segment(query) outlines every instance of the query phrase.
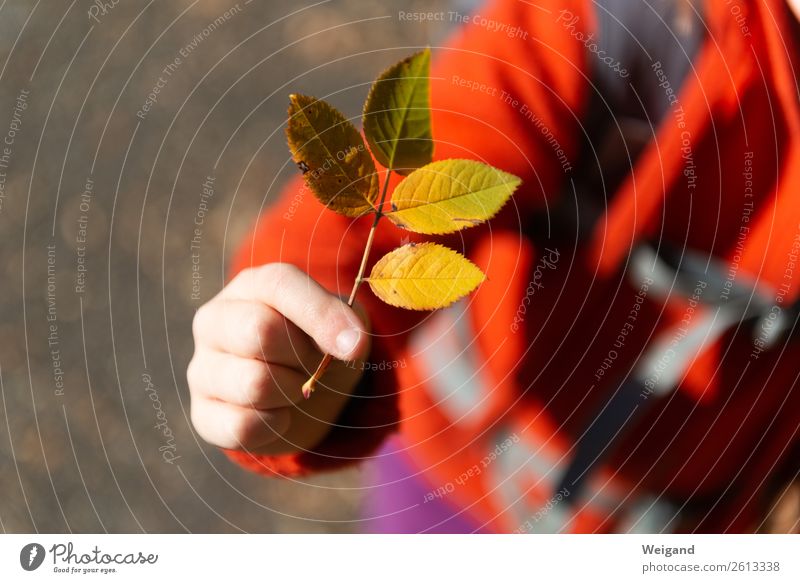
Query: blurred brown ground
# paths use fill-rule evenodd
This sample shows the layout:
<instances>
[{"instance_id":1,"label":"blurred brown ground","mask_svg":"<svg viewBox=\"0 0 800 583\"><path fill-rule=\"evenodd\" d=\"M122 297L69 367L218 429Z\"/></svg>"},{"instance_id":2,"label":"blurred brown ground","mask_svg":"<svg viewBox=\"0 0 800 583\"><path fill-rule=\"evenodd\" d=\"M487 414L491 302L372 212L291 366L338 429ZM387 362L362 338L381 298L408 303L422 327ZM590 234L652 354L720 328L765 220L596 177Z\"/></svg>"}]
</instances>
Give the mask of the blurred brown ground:
<instances>
[{"instance_id":1,"label":"blurred brown ground","mask_svg":"<svg viewBox=\"0 0 800 583\"><path fill-rule=\"evenodd\" d=\"M91 1L0 0L0 141L12 133L0 209L2 289L0 327L0 528L6 532L235 532L358 532L359 471L354 469L301 481L268 480L242 471L196 437L188 422L188 395L184 372L192 351L190 324L195 309L219 290L232 249L292 172L282 129L289 92L298 91L329 98L349 115L357 115L371 79L384 67L422 45L439 42L445 29L398 21L397 10L442 10L445 2L331 0L309 8L310 2L241 0L237 10L200 41L168 76L144 120L136 116L164 70L202 31L237 3L229 1L125 1L90 19ZM204 180L213 174L215 191L203 224L196 256L200 271L199 299L192 299L192 239ZM158 448L169 445L157 427L154 394L173 437L169 451L180 458L167 464ZM85 290L76 290L80 266L84 266ZM48 299L48 245L53 265ZM93 181L91 196L82 199L88 177ZM141 377L146 372L153 381L149 392ZM63 391L58 388L57 367L63 371ZM85 228L85 252L77 240Z\"/></svg>"}]
</instances>

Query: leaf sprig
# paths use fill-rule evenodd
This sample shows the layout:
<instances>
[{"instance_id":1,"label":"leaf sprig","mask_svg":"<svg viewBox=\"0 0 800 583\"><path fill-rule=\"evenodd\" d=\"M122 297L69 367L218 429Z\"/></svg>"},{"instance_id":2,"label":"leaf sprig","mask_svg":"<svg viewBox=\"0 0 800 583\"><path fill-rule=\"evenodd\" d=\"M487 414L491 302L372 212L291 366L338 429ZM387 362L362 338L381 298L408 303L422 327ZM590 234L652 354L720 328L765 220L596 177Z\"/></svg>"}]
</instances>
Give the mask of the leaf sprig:
<instances>
[{"instance_id":1,"label":"leaf sprig","mask_svg":"<svg viewBox=\"0 0 800 583\"><path fill-rule=\"evenodd\" d=\"M356 127L339 111L323 100L296 94L290 96L289 118L286 131L290 150L309 188L328 209L352 218L372 214L374 218L365 246L360 267L347 304L352 306L360 285L366 280L375 295L390 305L413 310L431 310L445 307L473 291L486 278L480 269L458 252L433 242L406 244L392 251L376 262L368 278L363 277L378 224L384 216L397 227L417 233L435 235L451 233L483 223L495 215L521 183L519 178L486 164L471 160L445 160L434 162L430 106L430 49L425 49L389 67L373 83L364 106L363 123L368 148ZM303 395L308 398L333 358L327 353L315 372L303 386ZM388 212L384 210L391 171L406 177L392 193ZM387 170L382 189L373 157Z\"/></svg>"}]
</instances>

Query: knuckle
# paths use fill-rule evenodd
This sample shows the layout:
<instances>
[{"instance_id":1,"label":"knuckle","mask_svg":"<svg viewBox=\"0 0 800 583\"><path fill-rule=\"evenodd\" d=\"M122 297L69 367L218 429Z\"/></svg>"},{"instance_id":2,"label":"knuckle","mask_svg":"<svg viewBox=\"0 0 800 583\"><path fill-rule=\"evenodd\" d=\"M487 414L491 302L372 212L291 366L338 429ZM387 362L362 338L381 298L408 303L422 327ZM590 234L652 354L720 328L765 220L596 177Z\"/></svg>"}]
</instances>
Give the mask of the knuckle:
<instances>
[{"instance_id":1,"label":"knuckle","mask_svg":"<svg viewBox=\"0 0 800 583\"><path fill-rule=\"evenodd\" d=\"M270 310L254 304L252 310L242 317L242 321L239 324L242 336L255 354L259 352L265 355L269 354L273 339L278 332L278 320Z\"/></svg>"},{"instance_id":2,"label":"knuckle","mask_svg":"<svg viewBox=\"0 0 800 583\"><path fill-rule=\"evenodd\" d=\"M199 360L196 354L195 354L189 363L187 367L186 375L189 388L192 393L197 389L198 385L198 381L200 377L200 370L199 372L200 365Z\"/></svg>"},{"instance_id":3,"label":"knuckle","mask_svg":"<svg viewBox=\"0 0 800 583\"><path fill-rule=\"evenodd\" d=\"M236 275L231 283L234 281L242 282L240 281L252 281L259 273L266 266L249 266L239 271Z\"/></svg>"},{"instance_id":4,"label":"knuckle","mask_svg":"<svg viewBox=\"0 0 800 583\"><path fill-rule=\"evenodd\" d=\"M192 327L193 335L196 342L199 342L202 338L204 328L205 330L205 325L208 321L210 317L210 313L209 302L199 307L193 316Z\"/></svg>"},{"instance_id":5,"label":"knuckle","mask_svg":"<svg viewBox=\"0 0 800 583\"><path fill-rule=\"evenodd\" d=\"M204 414L203 408L199 406L196 400L193 400L191 404L190 413L190 418L193 426L198 435L206 442L222 447L224 445L217 440L216 440L210 427L208 421L208 416Z\"/></svg>"},{"instance_id":6,"label":"knuckle","mask_svg":"<svg viewBox=\"0 0 800 583\"><path fill-rule=\"evenodd\" d=\"M226 423L225 435L229 441L229 448L246 448L253 443L254 439L257 434L258 427L244 412L236 412L229 417Z\"/></svg>"},{"instance_id":7,"label":"knuckle","mask_svg":"<svg viewBox=\"0 0 800 583\"><path fill-rule=\"evenodd\" d=\"M252 266L243 269L236 274L230 283L226 287L237 291L233 294L241 299L254 299L255 295L253 289L263 286L263 277L262 273L266 266Z\"/></svg>"},{"instance_id":8,"label":"knuckle","mask_svg":"<svg viewBox=\"0 0 800 583\"><path fill-rule=\"evenodd\" d=\"M315 326L318 330L328 330L331 325L335 325L345 320L350 323L354 318L348 314L349 307L337 297L332 295L327 295L314 302L309 303L306 307L306 314L310 322L313 322Z\"/></svg>"},{"instance_id":9,"label":"knuckle","mask_svg":"<svg viewBox=\"0 0 800 583\"><path fill-rule=\"evenodd\" d=\"M238 387L242 400L246 403L252 406L257 406L263 401L263 397L268 387L269 379L269 373L268 366L262 363L254 362L242 363L238 379Z\"/></svg>"},{"instance_id":10,"label":"knuckle","mask_svg":"<svg viewBox=\"0 0 800 583\"><path fill-rule=\"evenodd\" d=\"M260 274L264 286L268 286L274 295L280 293L291 284L291 280L296 278L297 274L299 273L299 269L292 265L287 263L272 263L264 266Z\"/></svg>"},{"instance_id":11,"label":"knuckle","mask_svg":"<svg viewBox=\"0 0 800 583\"><path fill-rule=\"evenodd\" d=\"M311 301L306 304L304 308L307 316L310 320L312 322L320 324L325 320L329 318L335 307L337 300L332 296L326 294L318 297L315 301Z\"/></svg>"}]
</instances>

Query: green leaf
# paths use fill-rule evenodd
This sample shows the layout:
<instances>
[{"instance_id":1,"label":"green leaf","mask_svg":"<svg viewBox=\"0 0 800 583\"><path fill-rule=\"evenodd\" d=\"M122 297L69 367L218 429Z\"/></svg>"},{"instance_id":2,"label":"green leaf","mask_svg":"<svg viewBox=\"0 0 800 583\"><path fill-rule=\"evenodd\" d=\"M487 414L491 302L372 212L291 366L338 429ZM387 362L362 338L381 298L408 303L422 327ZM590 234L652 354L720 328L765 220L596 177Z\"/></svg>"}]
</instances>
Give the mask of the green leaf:
<instances>
[{"instance_id":1,"label":"green leaf","mask_svg":"<svg viewBox=\"0 0 800 583\"><path fill-rule=\"evenodd\" d=\"M445 160L432 163L414 172L399 184L391 197L392 211L385 215L398 226L418 233L429 234L446 234L479 224L493 217L505 203L522 181L517 177L482 163L470 160Z\"/></svg>"},{"instance_id":2,"label":"green leaf","mask_svg":"<svg viewBox=\"0 0 800 583\"><path fill-rule=\"evenodd\" d=\"M446 247L433 243L415 244L411 243L394 250L383 257L375 264L367 281L375 294L383 301L391 305L407 309L420 310L431 310L445 307L474 290L486 278L481 270L459 253Z\"/></svg>"},{"instance_id":3,"label":"green leaf","mask_svg":"<svg viewBox=\"0 0 800 583\"><path fill-rule=\"evenodd\" d=\"M384 71L373 84L364 107L364 131L372 153L383 166L404 175L432 161L433 145L431 128L429 79L430 67L430 50L426 49L403 60Z\"/></svg>"},{"instance_id":4,"label":"green leaf","mask_svg":"<svg viewBox=\"0 0 800 583\"><path fill-rule=\"evenodd\" d=\"M286 133L292 156L304 174L305 181L321 202L336 212L351 217L357 217L372 211L379 192L379 183L374 163L358 130L336 109L324 101L308 96L294 94L290 96L289 118Z\"/></svg>"}]
</instances>

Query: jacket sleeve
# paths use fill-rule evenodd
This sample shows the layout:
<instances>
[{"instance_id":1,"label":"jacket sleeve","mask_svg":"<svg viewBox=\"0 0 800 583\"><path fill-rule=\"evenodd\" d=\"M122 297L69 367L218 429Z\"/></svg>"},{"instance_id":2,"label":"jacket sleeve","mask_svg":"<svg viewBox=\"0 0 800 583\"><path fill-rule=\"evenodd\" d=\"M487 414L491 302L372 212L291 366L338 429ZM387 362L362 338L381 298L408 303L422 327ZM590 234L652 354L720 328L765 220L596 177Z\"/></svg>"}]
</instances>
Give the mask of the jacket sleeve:
<instances>
[{"instance_id":1,"label":"jacket sleeve","mask_svg":"<svg viewBox=\"0 0 800 583\"><path fill-rule=\"evenodd\" d=\"M525 184L492 224L494 229L505 222L518 225L537 208L543 208L559 189L578 152L577 137L586 86L584 47L575 31L588 31L594 21L581 0L537 1L538 8L516 0L492 2L472 14L447 47L434 50L431 90L436 159L465 158L480 160L521 176ZM253 232L234 256L232 275L245 267L278 261L296 264L332 292L347 296L355 276L370 223L369 217L353 221L324 209L299 178L290 182L280 198L260 217ZM227 452L230 457L247 468L269 475L296 475L346 465L368 457L399 424L398 380L392 371L367 374L329 435L314 451L282 456L261 456L243 452ZM358 297L369 314L374 333L371 363L392 359L412 328L426 315L385 306L365 289ZM378 229L370 264L405 240L417 240L413 234L389 227ZM469 252L472 239L488 235L487 226L464 231L446 243Z\"/></svg>"}]
</instances>

